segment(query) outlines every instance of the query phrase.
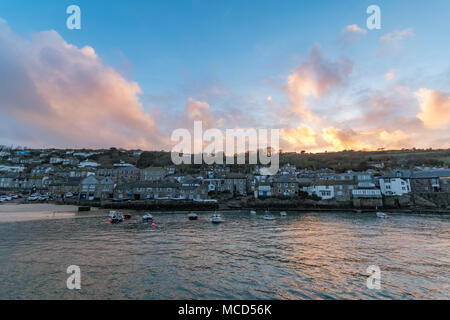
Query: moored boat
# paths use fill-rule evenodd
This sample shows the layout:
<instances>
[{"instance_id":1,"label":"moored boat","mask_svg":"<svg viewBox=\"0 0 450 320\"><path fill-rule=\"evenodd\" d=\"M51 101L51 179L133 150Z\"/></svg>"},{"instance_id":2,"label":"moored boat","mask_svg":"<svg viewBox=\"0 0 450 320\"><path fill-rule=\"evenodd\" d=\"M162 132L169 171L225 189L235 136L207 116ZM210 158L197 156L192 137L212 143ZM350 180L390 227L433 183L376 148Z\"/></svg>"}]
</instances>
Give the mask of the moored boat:
<instances>
[{"instance_id":1,"label":"moored boat","mask_svg":"<svg viewBox=\"0 0 450 320\"><path fill-rule=\"evenodd\" d=\"M252 210L250 210L250 214L252 215L256 215L256 211Z\"/></svg>"},{"instance_id":2,"label":"moored boat","mask_svg":"<svg viewBox=\"0 0 450 320\"><path fill-rule=\"evenodd\" d=\"M376 214L378 218L384 219L388 219L390 218L386 213L378 211L378 206L376 206Z\"/></svg>"},{"instance_id":3,"label":"moored boat","mask_svg":"<svg viewBox=\"0 0 450 320\"><path fill-rule=\"evenodd\" d=\"M130 214L125 214L123 215L124 219L131 219L132 217L132 215Z\"/></svg>"},{"instance_id":4,"label":"moored boat","mask_svg":"<svg viewBox=\"0 0 450 320\"><path fill-rule=\"evenodd\" d=\"M199 218L199 217L195 212L194 214L193 212L189 214L188 217L189 220L198 220Z\"/></svg>"},{"instance_id":5,"label":"moored boat","mask_svg":"<svg viewBox=\"0 0 450 320\"><path fill-rule=\"evenodd\" d=\"M379 212L377 211L376 214L378 218L384 219L388 219L391 217L386 214L387 213Z\"/></svg>"},{"instance_id":6,"label":"moored boat","mask_svg":"<svg viewBox=\"0 0 450 320\"><path fill-rule=\"evenodd\" d=\"M220 214L215 213L210 219L210 222L215 224L222 223L223 221L223 220Z\"/></svg>"},{"instance_id":7,"label":"moored boat","mask_svg":"<svg viewBox=\"0 0 450 320\"><path fill-rule=\"evenodd\" d=\"M142 219L144 223L145 222L152 222L154 218L153 217L151 214L148 213L144 215Z\"/></svg>"},{"instance_id":8,"label":"moored boat","mask_svg":"<svg viewBox=\"0 0 450 320\"><path fill-rule=\"evenodd\" d=\"M123 222L124 218L122 214L115 211L111 211L109 214L109 221L112 223L118 223Z\"/></svg>"},{"instance_id":9,"label":"moored boat","mask_svg":"<svg viewBox=\"0 0 450 320\"><path fill-rule=\"evenodd\" d=\"M275 217L272 215L271 215L269 211L266 211L264 214L263 218L265 219L263 220L275 220Z\"/></svg>"},{"instance_id":10,"label":"moored boat","mask_svg":"<svg viewBox=\"0 0 450 320\"><path fill-rule=\"evenodd\" d=\"M287 212L285 211L283 211L279 213L281 214L279 215L283 216L287 216Z\"/></svg>"}]
</instances>

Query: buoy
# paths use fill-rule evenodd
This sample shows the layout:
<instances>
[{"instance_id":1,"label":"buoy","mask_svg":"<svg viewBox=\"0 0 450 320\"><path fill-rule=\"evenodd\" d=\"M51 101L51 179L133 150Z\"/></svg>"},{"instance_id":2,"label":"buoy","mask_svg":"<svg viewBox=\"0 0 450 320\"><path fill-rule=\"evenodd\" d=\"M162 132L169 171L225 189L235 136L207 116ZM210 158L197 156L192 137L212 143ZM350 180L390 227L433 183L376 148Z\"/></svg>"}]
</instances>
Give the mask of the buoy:
<instances>
[{"instance_id":1,"label":"buoy","mask_svg":"<svg viewBox=\"0 0 450 320\"><path fill-rule=\"evenodd\" d=\"M155 227L157 225L154 223L152 223L152 227Z\"/></svg>"}]
</instances>

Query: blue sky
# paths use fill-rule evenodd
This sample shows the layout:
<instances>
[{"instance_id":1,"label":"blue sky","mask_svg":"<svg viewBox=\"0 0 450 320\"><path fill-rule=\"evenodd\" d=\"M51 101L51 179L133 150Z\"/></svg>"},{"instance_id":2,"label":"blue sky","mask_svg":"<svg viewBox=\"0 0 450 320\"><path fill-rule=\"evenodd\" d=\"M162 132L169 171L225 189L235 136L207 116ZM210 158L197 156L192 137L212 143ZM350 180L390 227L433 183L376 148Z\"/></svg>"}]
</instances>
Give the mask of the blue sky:
<instances>
[{"instance_id":1,"label":"blue sky","mask_svg":"<svg viewBox=\"0 0 450 320\"><path fill-rule=\"evenodd\" d=\"M360 93L369 90L386 90L385 74L391 71L396 72L397 87L407 87L413 92L425 88L446 93L449 89L448 81L450 42L450 2L445 0L425 1L362 1L358 0L326 1L224 1L213 0L205 1L110 1L91 0L87 1L21 0L1 0L0 15L14 32L24 39L30 39L34 33L54 29L66 42L79 47L91 46L105 65L113 66L127 81L136 81L142 90L141 100L146 111L151 112L154 108L167 117L183 111L189 98L206 102L214 113L227 113L230 109L251 110L256 118L262 116L254 110L267 108L263 100L269 97L280 106L288 106L291 102L284 89L291 73L306 60L314 46L319 45L324 59L332 63L344 58L351 60L353 67L344 87L312 103L319 112L331 111L331 117L346 118L346 113L336 114L332 109L338 104L354 104L361 100ZM380 38L389 33L410 29L413 35L402 40L398 48L387 54L380 54ZM66 26L66 7L72 4L80 6L82 13L82 30L68 30ZM366 30L366 7L375 3L381 8L382 30ZM343 43L343 27L356 25L367 33L356 43ZM301 119L292 123L276 122L293 129L305 124ZM274 123L264 111L263 122ZM319 125L306 124L316 130L324 130ZM171 127L165 120L161 127Z\"/></svg>"}]
</instances>

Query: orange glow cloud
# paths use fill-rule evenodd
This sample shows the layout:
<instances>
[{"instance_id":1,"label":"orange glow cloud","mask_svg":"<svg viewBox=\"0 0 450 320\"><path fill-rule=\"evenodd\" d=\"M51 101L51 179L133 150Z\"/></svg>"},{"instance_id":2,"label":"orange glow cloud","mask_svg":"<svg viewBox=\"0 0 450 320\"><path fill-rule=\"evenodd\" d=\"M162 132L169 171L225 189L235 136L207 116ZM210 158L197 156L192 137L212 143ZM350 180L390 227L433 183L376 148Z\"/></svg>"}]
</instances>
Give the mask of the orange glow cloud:
<instances>
[{"instance_id":1,"label":"orange glow cloud","mask_svg":"<svg viewBox=\"0 0 450 320\"><path fill-rule=\"evenodd\" d=\"M443 92L425 89L421 88L416 94L421 102L421 108L422 112L416 115L422 121L427 128L436 129L442 128L450 125L450 94Z\"/></svg>"}]
</instances>

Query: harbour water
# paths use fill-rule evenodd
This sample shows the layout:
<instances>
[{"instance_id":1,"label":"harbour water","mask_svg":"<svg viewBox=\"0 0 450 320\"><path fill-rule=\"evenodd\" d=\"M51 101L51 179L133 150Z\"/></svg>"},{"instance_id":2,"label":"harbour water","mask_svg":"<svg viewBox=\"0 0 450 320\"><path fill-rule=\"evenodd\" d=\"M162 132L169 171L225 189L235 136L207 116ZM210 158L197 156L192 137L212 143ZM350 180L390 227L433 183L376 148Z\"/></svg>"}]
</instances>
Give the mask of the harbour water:
<instances>
[{"instance_id":1,"label":"harbour water","mask_svg":"<svg viewBox=\"0 0 450 320\"><path fill-rule=\"evenodd\" d=\"M262 220L262 212L253 217L247 212L223 213L224 223L215 226L209 222L210 213L200 213L199 221L188 221L187 214L155 213L155 226L143 223L136 213L132 219L119 224L110 224L104 216L69 216L56 219L46 218L27 221L0 222L0 299L450 299L450 216L403 214L393 214L390 220L379 219L373 214L337 213L291 213L286 217L279 217L277 212L273 212L277 219L273 221ZM81 268L81 290L69 290L66 285L67 269L72 264ZM368 289L366 268L377 265L381 271L381 289Z\"/></svg>"}]
</instances>

